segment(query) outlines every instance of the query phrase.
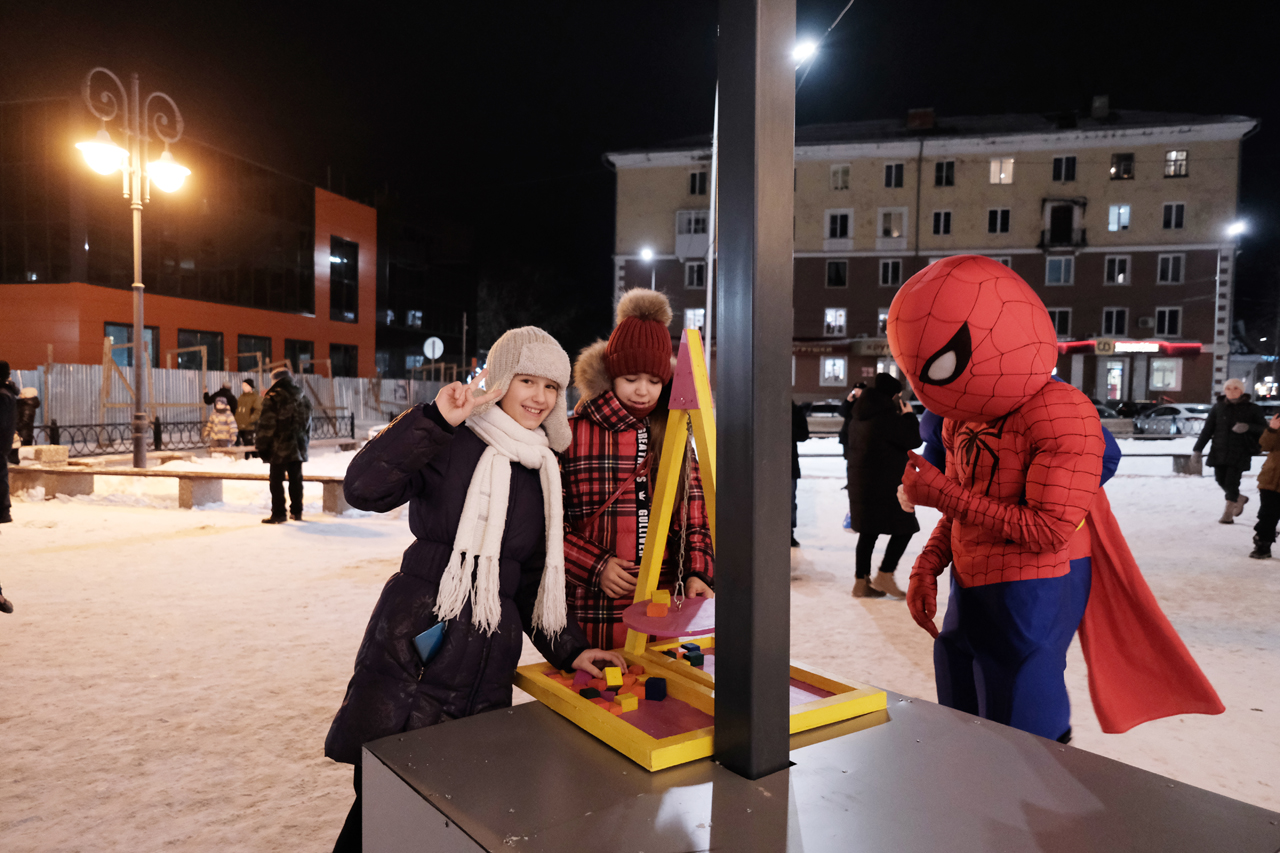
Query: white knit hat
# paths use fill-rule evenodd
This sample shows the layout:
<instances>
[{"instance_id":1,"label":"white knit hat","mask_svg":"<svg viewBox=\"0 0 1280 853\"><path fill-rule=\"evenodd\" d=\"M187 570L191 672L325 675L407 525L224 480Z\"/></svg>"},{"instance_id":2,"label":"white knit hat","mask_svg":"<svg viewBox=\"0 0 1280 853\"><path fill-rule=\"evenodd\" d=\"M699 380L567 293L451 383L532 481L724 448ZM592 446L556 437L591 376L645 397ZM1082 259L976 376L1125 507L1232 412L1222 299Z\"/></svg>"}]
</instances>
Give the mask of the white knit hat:
<instances>
[{"instance_id":1,"label":"white knit hat","mask_svg":"<svg viewBox=\"0 0 1280 853\"><path fill-rule=\"evenodd\" d=\"M488 354L486 385L489 389L500 388L505 392L513 378L520 374L547 378L557 383L559 387L556 401L542 425L552 449L558 452L565 450L571 442L572 436L568 422L566 406L566 390L571 374L570 360L566 352L552 336L538 327L528 326L507 331L492 346ZM479 415L491 408L497 400L476 406L473 415Z\"/></svg>"}]
</instances>

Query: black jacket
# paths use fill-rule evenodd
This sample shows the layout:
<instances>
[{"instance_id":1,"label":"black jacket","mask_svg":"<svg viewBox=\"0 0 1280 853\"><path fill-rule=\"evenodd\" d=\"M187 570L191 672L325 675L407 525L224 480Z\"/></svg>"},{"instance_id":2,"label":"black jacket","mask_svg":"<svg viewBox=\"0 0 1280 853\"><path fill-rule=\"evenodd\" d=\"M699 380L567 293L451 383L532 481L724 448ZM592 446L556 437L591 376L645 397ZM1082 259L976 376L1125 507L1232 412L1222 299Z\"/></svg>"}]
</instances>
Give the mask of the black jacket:
<instances>
[{"instance_id":1,"label":"black jacket","mask_svg":"<svg viewBox=\"0 0 1280 853\"><path fill-rule=\"evenodd\" d=\"M1194 446L1194 452L1201 452L1208 442L1213 441L1207 462L1212 467L1223 466L1243 470L1251 470L1251 456L1260 452L1259 439L1266 428L1266 419L1261 407L1251 401L1251 395L1245 393L1233 403L1221 395L1208 415L1201 433ZM1238 423L1245 423L1250 428L1242 433L1236 433L1231 428Z\"/></svg>"},{"instance_id":2,"label":"black jacket","mask_svg":"<svg viewBox=\"0 0 1280 853\"><path fill-rule=\"evenodd\" d=\"M217 398L221 398L227 400L232 414L236 414L238 406L238 402L236 396L232 393L230 389L224 386L217 391L211 394L206 391L203 395L203 400L206 405L213 406Z\"/></svg>"},{"instance_id":3,"label":"black jacket","mask_svg":"<svg viewBox=\"0 0 1280 853\"><path fill-rule=\"evenodd\" d=\"M920 530L915 515L902 510L896 496L907 460L907 451L920 445L919 422L913 413L900 413L891 398L873 388L866 388L853 404L846 447L849 498L852 529L861 533L886 534L910 534Z\"/></svg>"},{"instance_id":4,"label":"black jacket","mask_svg":"<svg viewBox=\"0 0 1280 853\"><path fill-rule=\"evenodd\" d=\"M262 400L261 413L255 435L255 447L260 457L270 464L283 464L307 461L310 435L312 408L310 401L299 387L286 377L279 380L267 391Z\"/></svg>"},{"instance_id":5,"label":"black jacket","mask_svg":"<svg viewBox=\"0 0 1280 853\"><path fill-rule=\"evenodd\" d=\"M798 449L798 443L810 440L810 431L804 410L792 400L792 480L801 479L801 472Z\"/></svg>"},{"instance_id":6,"label":"black jacket","mask_svg":"<svg viewBox=\"0 0 1280 853\"><path fill-rule=\"evenodd\" d=\"M7 457L12 444L17 418L17 404L18 390L12 382L0 383L0 452Z\"/></svg>"},{"instance_id":7,"label":"black jacket","mask_svg":"<svg viewBox=\"0 0 1280 853\"><path fill-rule=\"evenodd\" d=\"M348 467L343 492L352 507L385 512L409 500L409 523L416 540L403 555L400 571L388 580L375 607L356 658L355 671L326 740L326 755L337 761L358 764L361 744L386 736L493 709L511 706L512 676L522 651L522 629L554 667L565 670L589 645L573 618L555 639L532 629L532 615L545 560L545 521L539 473L513 464L508 514L500 554L501 624L490 636L471 624L471 602L446 626L443 647L424 669L421 665L411 640L437 622L434 612L439 581L448 563L471 476L487 445L466 427L450 428L432 404L408 410L365 446Z\"/></svg>"},{"instance_id":8,"label":"black jacket","mask_svg":"<svg viewBox=\"0 0 1280 853\"><path fill-rule=\"evenodd\" d=\"M16 418L15 431L25 444L31 444L34 439L34 427L36 412L40 406L40 401L38 397L20 397L16 401Z\"/></svg>"}]
</instances>

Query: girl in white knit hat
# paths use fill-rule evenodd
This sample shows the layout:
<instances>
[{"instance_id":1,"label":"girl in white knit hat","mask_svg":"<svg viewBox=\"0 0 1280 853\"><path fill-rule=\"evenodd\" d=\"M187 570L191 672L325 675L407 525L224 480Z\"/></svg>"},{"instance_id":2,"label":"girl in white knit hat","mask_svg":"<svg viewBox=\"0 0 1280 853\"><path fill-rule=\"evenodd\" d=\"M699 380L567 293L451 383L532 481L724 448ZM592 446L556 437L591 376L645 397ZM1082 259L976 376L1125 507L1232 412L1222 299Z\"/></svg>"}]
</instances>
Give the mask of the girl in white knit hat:
<instances>
[{"instance_id":1,"label":"girl in white knit hat","mask_svg":"<svg viewBox=\"0 0 1280 853\"><path fill-rule=\"evenodd\" d=\"M326 739L326 754L337 761L356 765L357 798L335 849L357 849L360 832L359 763L361 745L378 738L512 704L512 677L522 650L522 630L557 669L582 669L598 678L603 665L627 667L619 654L592 648L566 610L561 479L556 454L571 440L564 397L570 374L569 357L551 335L533 326L508 331L491 347L485 378L488 390L455 382L441 390L432 404L410 408L363 448L349 466L344 484L345 499L357 509L386 512L409 501L409 523L416 540L405 553L400 570L389 579L372 614L344 700ZM425 660L414 641L438 623L444 623L442 643Z\"/></svg>"}]
</instances>

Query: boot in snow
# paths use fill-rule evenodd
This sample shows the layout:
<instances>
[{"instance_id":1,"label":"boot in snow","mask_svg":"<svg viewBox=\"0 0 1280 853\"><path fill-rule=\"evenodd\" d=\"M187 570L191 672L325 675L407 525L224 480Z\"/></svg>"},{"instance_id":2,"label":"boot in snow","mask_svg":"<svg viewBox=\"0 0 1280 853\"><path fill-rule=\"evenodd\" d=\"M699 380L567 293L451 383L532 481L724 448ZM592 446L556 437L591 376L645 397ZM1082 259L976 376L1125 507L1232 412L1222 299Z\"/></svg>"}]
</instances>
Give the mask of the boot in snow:
<instances>
[{"instance_id":1,"label":"boot in snow","mask_svg":"<svg viewBox=\"0 0 1280 853\"><path fill-rule=\"evenodd\" d=\"M897 586L893 573L889 572L879 571L870 584L872 588L881 592L895 599L905 599L906 593Z\"/></svg>"},{"instance_id":2,"label":"boot in snow","mask_svg":"<svg viewBox=\"0 0 1280 853\"><path fill-rule=\"evenodd\" d=\"M1231 501L1226 501L1223 515L1219 520L1219 524L1233 524L1235 515L1235 503Z\"/></svg>"},{"instance_id":3,"label":"boot in snow","mask_svg":"<svg viewBox=\"0 0 1280 853\"><path fill-rule=\"evenodd\" d=\"M1246 495L1240 495L1233 505L1233 514L1238 517L1242 514L1245 503L1247 503L1249 499Z\"/></svg>"},{"instance_id":4,"label":"boot in snow","mask_svg":"<svg viewBox=\"0 0 1280 853\"><path fill-rule=\"evenodd\" d=\"M881 598L885 597L885 593L872 587L869 582L869 578L856 578L852 593L853 597L858 598Z\"/></svg>"},{"instance_id":5,"label":"boot in snow","mask_svg":"<svg viewBox=\"0 0 1280 853\"><path fill-rule=\"evenodd\" d=\"M1267 542L1260 542L1259 538L1256 534L1253 538L1254 545L1254 549L1248 556L1255 559L1267 559L1271 558L1271 543Z\"/></svg>"}]
</instances>

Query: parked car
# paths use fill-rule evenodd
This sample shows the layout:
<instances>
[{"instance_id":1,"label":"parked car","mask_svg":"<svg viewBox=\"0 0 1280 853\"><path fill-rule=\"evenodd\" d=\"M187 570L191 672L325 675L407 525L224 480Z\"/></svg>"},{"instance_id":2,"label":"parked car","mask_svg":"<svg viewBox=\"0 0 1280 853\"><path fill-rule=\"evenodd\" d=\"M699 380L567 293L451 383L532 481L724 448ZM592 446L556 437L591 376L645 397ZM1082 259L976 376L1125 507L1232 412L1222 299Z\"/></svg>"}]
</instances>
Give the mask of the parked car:
<instances>
[{"instance_id":1,"label":"parked car","mask_svg":"<svg viewBox=\"0 0 1280 853\"><path fill-rule=\"evenodd\" d=\"M1134 434L1193 435L1199 435L1212 408L1211 404L1166 404L1157 406L1139 415L1134 418Z\"/></svg>"},{"instance_id":2,"label":"parked car","mask_svg":"<svg viewBox=\"0 0 1280 853\"><path fill-rule=\"evenodd\" d=\"M1100 419L1117 419L1122 417L1118 410L1105 405L1094 402L1095 408Z\"/></svg>"},{"instance_id":3,"label":"parked car","mask_svg":"<svg viewBox=\"0 0 1280 853\"><path fill-rule=\"evenodd\" d=\"M832 435L839 432L842 422L839 412L841 400L826 400L809 403L803 405L806 417L811 433L815 435Z\"/></svg>"}]
</instances>

